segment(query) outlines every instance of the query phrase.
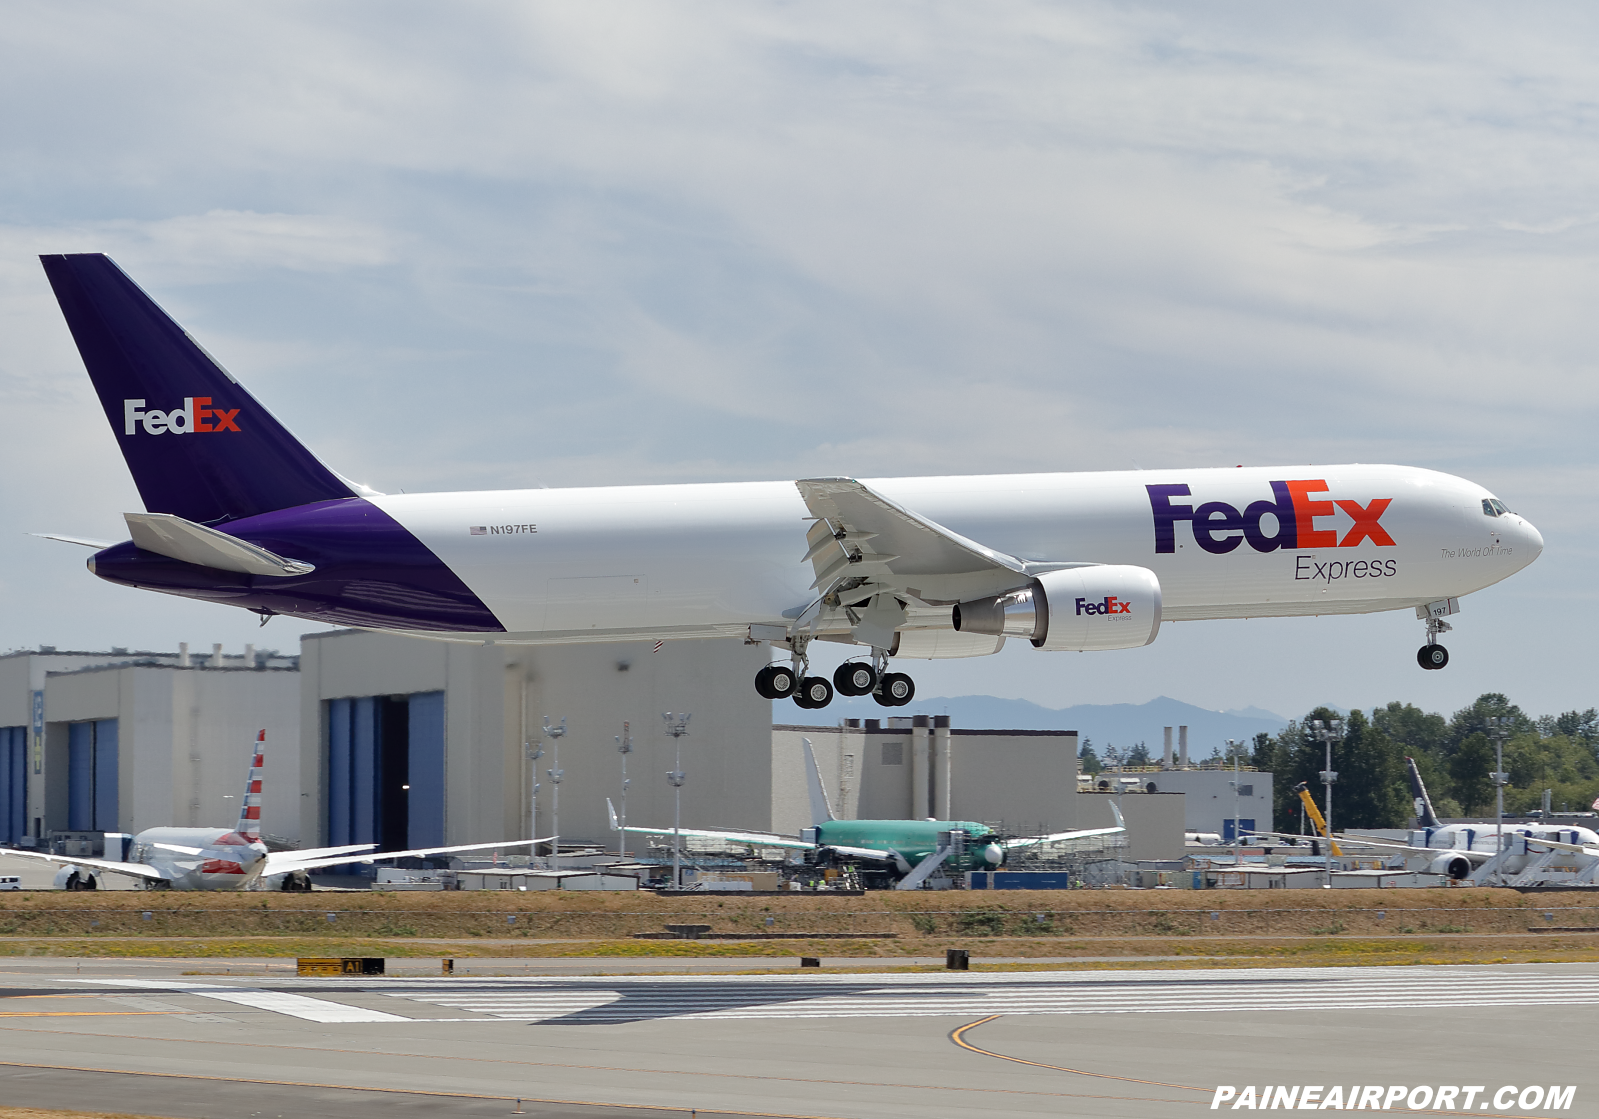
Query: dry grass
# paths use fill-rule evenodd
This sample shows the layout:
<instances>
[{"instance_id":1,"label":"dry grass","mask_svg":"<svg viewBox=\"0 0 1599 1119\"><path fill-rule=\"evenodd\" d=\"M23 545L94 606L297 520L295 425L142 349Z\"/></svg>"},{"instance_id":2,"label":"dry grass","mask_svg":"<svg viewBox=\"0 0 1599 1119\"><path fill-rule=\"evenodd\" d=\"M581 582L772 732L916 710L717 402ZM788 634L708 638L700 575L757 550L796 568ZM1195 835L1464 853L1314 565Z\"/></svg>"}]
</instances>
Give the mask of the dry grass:
<instances>
[{"instance_id":1,"label":"dry grass","mask_svg":"<svg viewBox=\"0 0 1599 1119\"><path fill-rule=\"evenodd\" d=\"M1587 960L1599 949L1599 895L1582 891L1527 895L1508 890L1443 888L1416 890L883 892L858 897L796 896L664 898L652 893L510 892L268 894L264 893L25 893L0 896L0 955L217 957L327 955L556 957L769 956L820 955L886 958L941 953L945 947L965 947L986 956L1219 956L1331 962L1357 957L1364 961L1420 962L1444 950L1454 959L1508 953L1564 953ZM686 942L632 939L634 933L659 931L668 923L706 924L717 933L779 935L784 939ZM1594 928L1593 934L1529 933L1530 927ZM857 939L820 941L809 934L842 934Z\"/></svg>"}]
</instances>

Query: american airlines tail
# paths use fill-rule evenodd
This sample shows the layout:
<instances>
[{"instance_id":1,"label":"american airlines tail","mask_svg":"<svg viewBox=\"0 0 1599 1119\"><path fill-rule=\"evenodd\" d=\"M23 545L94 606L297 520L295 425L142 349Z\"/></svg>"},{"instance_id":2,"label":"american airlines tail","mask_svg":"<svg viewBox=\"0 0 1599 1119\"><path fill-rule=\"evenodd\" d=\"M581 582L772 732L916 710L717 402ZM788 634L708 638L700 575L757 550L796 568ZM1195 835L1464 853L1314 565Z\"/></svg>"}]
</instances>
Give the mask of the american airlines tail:
<instances>
[{"instance_id":1,"label":"american airlines tail","mask_svg":"<svg viewBox=\"0 0 1599 1119\"><path fill-rule=\"evenodd\" d=\"M109 258L101 254L43 255L43 266L147 510L175 515L200 524L213 524L326 500L354 497L352 489L293 436ZM204 438L226 432L230 438Z\"/></svg>"},{"instance_id":2,"label":"american airlines tail","mask_svg":"<svg viewBox=\"0 0 1599 1119\"><path fill-rule=\"evenodd\" d=\"M247 775L246 787L242 796L239 820L236 830L240 836L252 842L260 841L261 809L263 794L264 744L266 731L262 729L258 734L251 765Z\"/></svg>"}]
</instances>

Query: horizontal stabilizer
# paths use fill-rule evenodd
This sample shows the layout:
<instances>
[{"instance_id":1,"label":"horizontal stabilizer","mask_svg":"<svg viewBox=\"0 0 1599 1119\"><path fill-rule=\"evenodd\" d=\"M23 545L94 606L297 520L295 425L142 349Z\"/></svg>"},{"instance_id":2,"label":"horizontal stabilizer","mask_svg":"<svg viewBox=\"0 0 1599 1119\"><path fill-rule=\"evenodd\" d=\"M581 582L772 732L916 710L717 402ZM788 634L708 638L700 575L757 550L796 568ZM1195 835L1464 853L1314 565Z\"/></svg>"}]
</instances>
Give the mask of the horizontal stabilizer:
<instances>
[{"instance_id":1,"label":"horizontal stabilizer","mask_svg":"<svg viewBox=\"0 0 1599 1119\"><path fill-rule=\"evenodd\" d=\"M235 537L173 515L161 513L128 513L124 515L135 545L142 550L200 566L255 575L285 577L308 574L314 570L314 565L281 557L270 551Z\"/></svg>"},{"instance_id":2,"label":"horizontal stabilizer","mask_svg":"<svg viewBox=\"0 0 1599 1119\"><path fill-rule=\"evenodd\" d=\"M113 543L66 535L46 533L30 533L29 535L44 539L74 544L100 550L112 547Z\"/></svg>"}]
</instances>

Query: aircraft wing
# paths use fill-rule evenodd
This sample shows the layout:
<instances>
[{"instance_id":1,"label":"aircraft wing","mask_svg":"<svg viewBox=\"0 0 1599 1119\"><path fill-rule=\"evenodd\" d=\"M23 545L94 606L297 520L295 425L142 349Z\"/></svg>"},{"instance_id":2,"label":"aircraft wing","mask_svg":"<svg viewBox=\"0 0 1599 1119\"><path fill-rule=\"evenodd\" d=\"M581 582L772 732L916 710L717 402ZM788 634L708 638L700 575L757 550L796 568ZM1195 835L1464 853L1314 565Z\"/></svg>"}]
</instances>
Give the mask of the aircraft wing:
<instances>
[{"instance_id":1,"label":"aircraft wing","mask_svg":"<svg viewBox=\"0 0 1599 1119\"><path fill-rule=\"evenodd\" d=\"M894 851L870 849L826 844L825 849L848 857L870 859L878 861L898 863L904 861L903 856Z\"/></svg>"},{"instance_id":2,"label":"aircraft wing","mask_svg":"<svg viewBox=\"0 0 1599 1119\"><path fill-rule=\"evenodd\" d=\"M45 862L58 866L71 864L143 879L161 880L168 877L155 868L141 863L131 863L115 860L61 856L0 847L0 855Z\"/></svg>"},{"instance_id":3,"label":"aircraft wing","mask_svg":"<svg viewBox=\"0 0 1599 1119\"><path fill-rule=\"evenodd\" d=\"M804 558L812 562L816 576L813 588L824 597L847 585L850 590L861 589L863 598L873 593L872 582L882 590L897 590L930 605L946 605L1015 588L1026 583L1029 565L1012 556L998 552L927 519L850 478L812 478L795 482L816 525L806 534L811 547Z\"/></svg>"},{"instance_id":4,"label":"aircraft wing","mask_svg":"<svg viewBox=\"0 0 1599 1119\"><path fill-rule=\"evenodd\" d=\"M555 836L539 839L520 840L395 851L359 851L328 857L316 857L322 853L316 850L301 852L272 852L267 855L263 876L295 871L305 871L328 866L373 862L378 860L408 857L420 857L469 851L498 849L550 842Z\"/></svg>"},{"instance_id":5,"label":"aircraft wing","mask_svg":"<svg viewBox=\"0 0 1599 1119\"><path fill-rule=\"evenodd\" d=\"M1125 828L1118 826L1103 828L1072 831L1036 836L1019 837L1001 841L1000 846L1007 851L1029 846L1039 845L1104 835L1117 834L1123 832Z\"/></svg>"},{"instance_id":6,"label":"aircraft wing","mask_svg":"<svg viewBox=\"0 0 1599 1119\"><path fill-rule=\"evenodd\" d=\"M1560 850L1592 856L1599 856L1599 848L1578 844L1573 844L1532 836L1522 836L1528 844L1536 844Z\"/></svg>"},{"instance_id":7,"label":"aircraft wing","mask_svg":"<svg viewBox=\"0 0 1599 1119\"><path fill-rule=\"evenodd\" d=\"M733 843L746 844L753 846L811 850L816 848L816 844L772 833L752 832L706 829L678 828L677 834L685 837L719 839ZM656 836L669 836L673 834L672 827L658 828L628 826L619 830L629 833Z\"/></svg>"},{"instance_id":8,"label":"aircraft wing","mask_svg":"<svg viewBox=\"0 0 1599 1119\"><path fill-rule=\"evenodd\" d=\"M1442 848L1418 847L1375 838L1368 838L1357 835L1340 834L1334 837L1339 844L1360 845L1413 853L1438 855L1449 854L1462 856L1471 861L1485 862L1493 857L1495 853L1462 848ZM1310 837L1324 843L1320 836Z\"/></svg>"}]
</instances>

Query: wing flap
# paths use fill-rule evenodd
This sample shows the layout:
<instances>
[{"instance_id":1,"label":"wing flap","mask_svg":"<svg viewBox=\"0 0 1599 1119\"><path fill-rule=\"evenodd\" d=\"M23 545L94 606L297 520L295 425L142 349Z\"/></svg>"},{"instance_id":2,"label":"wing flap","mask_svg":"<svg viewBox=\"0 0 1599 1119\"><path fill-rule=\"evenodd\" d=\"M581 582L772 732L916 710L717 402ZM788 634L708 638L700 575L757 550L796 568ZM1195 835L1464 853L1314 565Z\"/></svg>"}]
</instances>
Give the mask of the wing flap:
<instances>
[{"instance_id":1,"label":"wing flap","mask_svg":"<svg viewBox=\"0 0 1599 1119\"><path fill-rule=\"evenodd\" d=\"M795 483L808 511L826 526L812 529L811 549L806 555L815 565L818 586L849 573L849 567L869 564L874 574L911 575L959 575L974 572L1003 572L1008 575L1022 575L1026 568L1020 559L997 552L915 513L851 478L803 478ZM823 531L836 540L837 548L828 547Z\"/></svg>"}]
</instances>

